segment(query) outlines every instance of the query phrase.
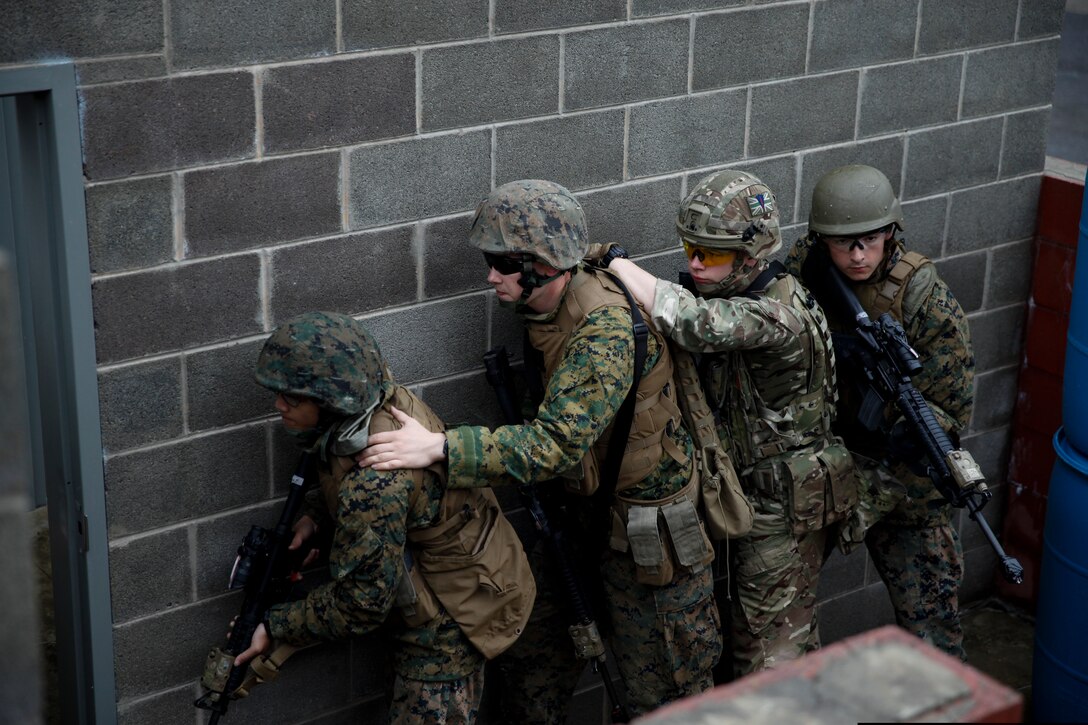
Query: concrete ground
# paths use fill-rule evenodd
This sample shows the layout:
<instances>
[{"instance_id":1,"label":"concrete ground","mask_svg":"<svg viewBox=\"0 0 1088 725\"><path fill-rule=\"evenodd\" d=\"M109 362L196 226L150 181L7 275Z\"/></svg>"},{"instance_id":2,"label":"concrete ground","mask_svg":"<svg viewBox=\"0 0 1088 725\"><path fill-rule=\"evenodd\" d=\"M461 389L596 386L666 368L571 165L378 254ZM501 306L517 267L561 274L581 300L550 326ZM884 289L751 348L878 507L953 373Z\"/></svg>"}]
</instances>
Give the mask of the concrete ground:
<instances>
[{"instance_id":1,"label":"concrete ground","mask_svg":"<svg viewBox=\"0 0 1088 725\"><path fill-rule=\"evenodd\" d=\"M994 597L967 606L962 614L968 664L1018 692L1024 697L1025 722L1030 722L1031 677L1034 631L1034 620L1032 616Z\"/></svg>"}]
</instances>

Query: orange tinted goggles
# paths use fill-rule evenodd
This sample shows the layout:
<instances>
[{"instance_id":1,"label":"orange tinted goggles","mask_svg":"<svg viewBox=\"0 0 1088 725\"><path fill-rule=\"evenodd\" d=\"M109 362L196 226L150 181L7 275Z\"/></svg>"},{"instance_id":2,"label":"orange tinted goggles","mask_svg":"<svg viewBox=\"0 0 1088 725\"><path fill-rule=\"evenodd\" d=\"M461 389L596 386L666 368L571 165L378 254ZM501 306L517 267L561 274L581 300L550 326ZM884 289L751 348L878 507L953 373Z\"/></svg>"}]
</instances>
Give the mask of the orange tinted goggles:
<instances>
[{"instance_id":1,"label":"orange tinted goggles","mask_svg":"<svg viewBox=\"0 0 1088 725\"><path fill-rule=\"evenodd\" d=\"M689 260L693 259L697 257L705 266L714 266L733 263L736 258L736 250L726 250L716 249L695 245L683 240L683 248Z\"/></svg>"}]
</instances>

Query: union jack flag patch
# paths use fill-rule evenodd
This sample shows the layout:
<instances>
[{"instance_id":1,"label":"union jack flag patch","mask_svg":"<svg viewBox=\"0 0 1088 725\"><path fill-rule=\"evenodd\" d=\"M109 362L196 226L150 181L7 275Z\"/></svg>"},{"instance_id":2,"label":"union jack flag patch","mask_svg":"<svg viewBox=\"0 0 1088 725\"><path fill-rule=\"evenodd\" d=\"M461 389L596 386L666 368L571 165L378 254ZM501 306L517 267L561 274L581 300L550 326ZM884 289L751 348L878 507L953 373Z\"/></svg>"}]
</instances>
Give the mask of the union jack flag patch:
<instances>
[{"instance_id":1,"label":"union jack flag patch","mask_svg":"<svg viewBox=\"0 0 1088 725\"><path fill-rule=\"evenodd\" d=\"M775 203L773 197L768 194L756 194L758 195L746 197L752 217L764 216L775 210Z\"/></svg>"}]
</instances>

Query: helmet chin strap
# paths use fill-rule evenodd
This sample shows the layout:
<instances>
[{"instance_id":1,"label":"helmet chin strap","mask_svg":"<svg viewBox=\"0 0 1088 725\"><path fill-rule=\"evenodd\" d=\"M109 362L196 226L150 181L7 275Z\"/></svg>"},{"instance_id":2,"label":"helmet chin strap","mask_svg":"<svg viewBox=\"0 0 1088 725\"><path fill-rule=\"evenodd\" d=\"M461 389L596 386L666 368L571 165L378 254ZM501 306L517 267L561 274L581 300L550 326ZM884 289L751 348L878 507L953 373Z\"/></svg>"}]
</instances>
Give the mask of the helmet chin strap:
<instances>
[{"instance_id":1,"label":"helmet chin strap","mask_svg":"<svg viewBox=\"0 0 1088 725\"><path fill-rule=\"evenodd\" d=\"M517 305L519 309L524 307L533 291L562 276L568 270L559 270L555 274L548 276L540 275L533 266L533 257L527 254L522 254L522 271L519 283L523 290Z\"/></svg>"}]
</instances>

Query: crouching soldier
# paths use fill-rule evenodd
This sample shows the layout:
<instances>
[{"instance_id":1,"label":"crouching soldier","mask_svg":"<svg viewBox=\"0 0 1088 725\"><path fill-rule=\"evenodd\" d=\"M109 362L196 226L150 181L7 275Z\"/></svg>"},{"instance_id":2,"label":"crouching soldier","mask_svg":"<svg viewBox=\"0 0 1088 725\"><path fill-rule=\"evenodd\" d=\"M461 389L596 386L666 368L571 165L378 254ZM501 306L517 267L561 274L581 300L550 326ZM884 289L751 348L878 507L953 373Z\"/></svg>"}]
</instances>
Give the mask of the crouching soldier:
<instances>
[{"instance_id":1,"label":"crouching soldier","mask_svg":"<svg viewBox=\"0 0 1088 725\"><path fill-rule=\"evenodd\" d=\"M360 323L344 315L311 312L276 329L263 346L254 374L258 383L276 393L275 406L286 429L304 447L317 454L320 486L308 492L307 512L296 521L291 549L298 549L326 526L332 533L329 561L330 581L310 591L304 599L273 606L236 665L270 649L271 642L299 645L365 634L393 617L395 678L388 720L397 723L474 723L483 689L484 662L510 646L521 632L532 610L536 589L524 551L490 489L447 490L442 467L381 471L357 466L351 455L365 448L369 435L401 427L389 411L393 405L430 431L443 431L443 422L410 391L394 382L374 339Z\"/></svg>"}]
</instances>

